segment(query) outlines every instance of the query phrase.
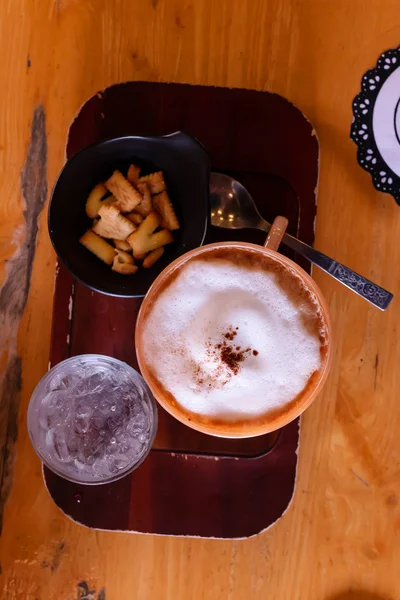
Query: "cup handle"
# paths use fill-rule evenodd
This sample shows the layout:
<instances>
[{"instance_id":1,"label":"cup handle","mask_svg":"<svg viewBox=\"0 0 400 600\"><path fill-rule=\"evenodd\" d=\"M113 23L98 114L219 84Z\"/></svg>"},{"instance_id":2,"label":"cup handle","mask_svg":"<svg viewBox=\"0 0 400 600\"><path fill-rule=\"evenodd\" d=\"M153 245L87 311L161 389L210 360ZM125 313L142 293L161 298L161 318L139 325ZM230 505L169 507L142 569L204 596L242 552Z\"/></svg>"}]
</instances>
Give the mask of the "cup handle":
<instances>
[{"instance_id":1,"label":"cup handle","mask_svg":"<svg viewBox=\"0 0 400 600\"><path fill-rule=\"evenodd\" d=\"M279 216L274 219L267 238L264 244L264 247L274 251L278 251L279 246L285 233L286 229L288 225L288 218L281 216Z\"/></svg>"}]
</instances>

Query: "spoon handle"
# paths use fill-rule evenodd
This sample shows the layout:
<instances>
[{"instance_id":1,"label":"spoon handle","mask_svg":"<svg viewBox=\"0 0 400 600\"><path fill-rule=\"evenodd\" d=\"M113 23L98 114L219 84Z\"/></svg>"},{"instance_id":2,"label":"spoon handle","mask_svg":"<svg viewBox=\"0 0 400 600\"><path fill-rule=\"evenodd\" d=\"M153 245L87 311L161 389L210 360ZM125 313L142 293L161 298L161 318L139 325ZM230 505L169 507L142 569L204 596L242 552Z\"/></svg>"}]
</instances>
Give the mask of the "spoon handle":
<instances>
[{"instance_id":1,"label":"spoon handle","mask_svg":"<svg viewBox=\"0 0 400 600\"><path fill-rule=\"evenodd\" d=\"M320 268L344 285L375 306L383 311L387 309L394 295L340 263L330 258L326 255L316 250L289 234L285 234L282 239L282 242Z\"/></svg>"}]
</instances>

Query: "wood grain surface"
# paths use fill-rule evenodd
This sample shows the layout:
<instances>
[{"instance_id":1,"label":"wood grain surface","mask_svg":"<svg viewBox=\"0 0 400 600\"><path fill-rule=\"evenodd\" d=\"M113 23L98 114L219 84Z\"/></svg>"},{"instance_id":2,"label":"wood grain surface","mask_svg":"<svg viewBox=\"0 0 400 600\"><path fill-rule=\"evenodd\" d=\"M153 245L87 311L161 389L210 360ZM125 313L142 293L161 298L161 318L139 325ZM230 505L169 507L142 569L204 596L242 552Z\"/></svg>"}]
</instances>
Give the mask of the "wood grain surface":
<instances>
[{"instance_id":1,"label":"wood grain surface","mask_svg":"<svg viewBox=\"0 0 400 600\"><path fill-rule=\"evenodd\" d=\"M51 501L43 485L40 464L30 445L25 423L28 400L34 386L47 369L55 260L48 237L43 202L63 163L66 132L75 113L89 96L112 83L128 80L173 81L269 90L282 94L295 103L312 121L320 139L321 163L316 247L396 293L400 283L400 210L391 197L375 192L368 175L355 164L356 148L349 139L352 99L359 89L360 78L383 50L399 44L400 16L396 0L87 0L0 0L1 81L0 110L0 249L1 271L0 327L2 390L0 417L1 469L1 598L9 600L241 599L316 600L394 600L400 598L398 567L400 560L400 417L398 405L400 346L397 330L400 314L399 293L386 313L381 313L321 273L313 273L330 303L336 336L334 366L322 396L303 416L298 481L294 502L285 516L268 532L246 541L201 540L109 533L84 529L65 518Z\"/></svg>"}]
</instances>

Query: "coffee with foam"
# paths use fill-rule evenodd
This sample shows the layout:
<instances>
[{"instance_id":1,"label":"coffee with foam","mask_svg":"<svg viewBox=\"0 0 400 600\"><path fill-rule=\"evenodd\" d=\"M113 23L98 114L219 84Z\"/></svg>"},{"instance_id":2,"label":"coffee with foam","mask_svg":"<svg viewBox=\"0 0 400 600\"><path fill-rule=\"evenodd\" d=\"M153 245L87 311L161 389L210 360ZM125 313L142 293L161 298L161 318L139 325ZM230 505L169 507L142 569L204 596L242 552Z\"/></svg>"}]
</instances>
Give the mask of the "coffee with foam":
<instances>
[{"instance_id":1,"label":"coffee with foam","mask_svg":"<svg viewBox=\"0 0 400 600\"><path fill-rule=\"evenodd\" d=\"M142 320L141 339L142 355L154 393L176 408L192 422L225 428L228 435L230 430L257 425L275 418L299 401L318 376L326 359L327 331L318 299L294 270L271 258L250 250L226 248L221 247L202 256L194 257L172 272L147 306Z\"/></svg>"}]
</instances>

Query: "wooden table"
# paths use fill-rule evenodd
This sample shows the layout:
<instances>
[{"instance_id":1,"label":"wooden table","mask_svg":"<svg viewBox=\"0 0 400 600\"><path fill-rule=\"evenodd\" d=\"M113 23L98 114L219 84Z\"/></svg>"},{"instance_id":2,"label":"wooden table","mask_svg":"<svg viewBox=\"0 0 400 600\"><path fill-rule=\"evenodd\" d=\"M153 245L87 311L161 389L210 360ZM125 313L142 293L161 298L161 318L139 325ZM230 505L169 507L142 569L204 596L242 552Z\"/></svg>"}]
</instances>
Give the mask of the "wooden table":
<instances>
[{"instance_id":1,"label":"wooden table","mask_svg":"<svg viewBox=\"0 0 400 600\"><path fill-rule=\"evenodd\" d=\"M351 103L360 86L360 77L385 49L399 44L400 16L396 0L48 0L3 0L0 4L1 81L0 110L0 160L1 172L0 217L0 370L3 384L0 413L1 479L0 598L28 600L74 599L109 600L271 599L286 600L392 600L400 598L400 474L399 343L400 293L386 313L379 312L320 272L313 273L330 303L336 336L334 365L323 394L303 417L298 478L294 500L286 515L268 532L243 542L159 537L91 531L73 523L60 513L44 489L40 464L30 444L26 427L26 410L33 387L47 370L55 259L47 234L45 202L63 163L66 132L75 113L89 96L112 83L135 79L243 87L278 92L294 102L313 122L321 143L321 163L316 247L396 293L400 283L400 210L391 197L375 192L369 176L357 166L355 145L350 141Z\"/></svg>"}]
</instances>

